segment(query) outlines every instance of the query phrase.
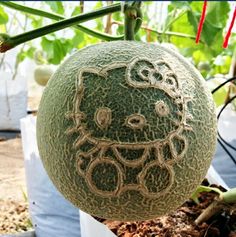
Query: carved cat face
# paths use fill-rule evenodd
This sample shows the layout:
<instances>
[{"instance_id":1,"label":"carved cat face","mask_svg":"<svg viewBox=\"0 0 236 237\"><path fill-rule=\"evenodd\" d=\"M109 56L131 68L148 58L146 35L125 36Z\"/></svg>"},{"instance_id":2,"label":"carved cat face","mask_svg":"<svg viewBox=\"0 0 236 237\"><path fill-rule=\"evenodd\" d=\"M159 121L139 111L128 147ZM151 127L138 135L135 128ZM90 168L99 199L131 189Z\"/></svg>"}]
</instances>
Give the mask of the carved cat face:
<instances>
[{"instance_id":1,"label":"carved cat face","mask_svg":"<svg viewBox=\"0 0 236 237\"><path fill-rule=\"evenodd\" d=\"M178 130L183 122L184 110L184 102L179 92L179 88L178 81L168 65L164 62L158 62L154 65L146 59L134 59L128 66L123 63L118 63L114 65L109 65L102 69L94 68L88 68L83 70L79 73L78 84L78 96L75 109L75 113L80 114L77 123L95 139L121 144L125 144L148 143L167 139L170 134ZM95 89L92 84L96 85Z\"/></svg>"},{"instance_id":2,"label":"carved cat face","mask_svg":"<svg viewBox=\"0 0 236 237\"><path fill-rule=\"evenodd\" d=\"M74 100L74 109L70 116L74 121L75 126L71 132L80 132L74 146L77 151L78 173L85 178L88 185L93 192L104 196L116 196L128 190L138 190L148 197L155 197L168 191L174 181L173 163L177 162L185 154L187 147L186 137L182 136L182 131L188 127L186 121L188 117L186 110L187 99L182 96L178 81L170 66L163 61L152 63L147 59L134 58L131 62L110 64L103 68L87 68L80 70L76 84L77 90ZM94 178L98 173L103 173L103 178L95 182Z\"/></svg>"}]
</instances>

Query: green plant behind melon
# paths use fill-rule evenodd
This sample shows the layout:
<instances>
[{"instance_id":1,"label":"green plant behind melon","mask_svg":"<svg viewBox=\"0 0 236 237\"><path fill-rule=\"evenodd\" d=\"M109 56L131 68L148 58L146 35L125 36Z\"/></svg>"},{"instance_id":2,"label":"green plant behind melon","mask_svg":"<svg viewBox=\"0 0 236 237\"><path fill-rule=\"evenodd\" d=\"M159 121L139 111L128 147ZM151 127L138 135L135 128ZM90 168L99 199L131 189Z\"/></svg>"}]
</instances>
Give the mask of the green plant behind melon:
<instances>
[{"instance_id":1,"label":"green plant behind melon","mask_svg":"<svg viewBox=\"0 0 236 237\"><path fill-rule=\"evenodd\" d=\"M44 165L51 179L60 192L77 207L86 212L99 217L116 220L138 220L151 219L176 209L180 205L190 196L205 176L215 150L216 140L216 123L215 108L211 94L207 89L204 80L196 69L179 54L159 45L138 42L116 41L87 47L79 51L66 60L53 75L45 89L39 108L37 122L37 138L40 154Z\"/></svg>"}]
</instances>

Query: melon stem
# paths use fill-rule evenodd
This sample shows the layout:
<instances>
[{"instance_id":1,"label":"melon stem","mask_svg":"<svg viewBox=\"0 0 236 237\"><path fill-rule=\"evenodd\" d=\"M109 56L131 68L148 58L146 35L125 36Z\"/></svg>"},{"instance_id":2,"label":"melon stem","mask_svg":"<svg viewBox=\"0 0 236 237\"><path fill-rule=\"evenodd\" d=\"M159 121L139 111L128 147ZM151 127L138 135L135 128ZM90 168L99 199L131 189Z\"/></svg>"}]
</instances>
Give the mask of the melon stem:
<instances>
[{"instance_id":1,"label":"melon stem","mask_svg":"<svg viewBox=\"0 0 236 237\"><path fill-rule=\"evenodd\" d=\"M135 35L141 26L142 22L142 15L140 7L141 7L141 2L132 2L131 4L127 3L124 7L124 37L125 35L124 39L127 40L133 40L135 39Z\"/></svg>"}]
</instances>

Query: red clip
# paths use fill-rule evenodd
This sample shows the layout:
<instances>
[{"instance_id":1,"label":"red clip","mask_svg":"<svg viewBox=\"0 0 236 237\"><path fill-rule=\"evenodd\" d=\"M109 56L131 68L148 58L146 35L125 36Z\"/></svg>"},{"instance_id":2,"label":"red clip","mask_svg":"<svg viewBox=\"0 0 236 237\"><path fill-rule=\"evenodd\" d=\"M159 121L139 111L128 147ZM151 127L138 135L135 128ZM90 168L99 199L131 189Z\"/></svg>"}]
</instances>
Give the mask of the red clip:
<instances>
[{"instance_id":1,"label":"red clip","mask_svg":"<svg viewBox=\"0 0 236 237\"><path fill-rule=\"evenodd\" d=\"M226 35L224 40L223 47L226 48L228 47L228 43L231 33L234 23L236 16L236 6L235 8L232 20L230 24L229 30L228 31Z\"/></svg>"},{"instance_id":2,"label":"red clip","mask_svg":"<svg viewBox=\"0 0 236 237\"><path fill-rule=\"evenodd\" d=\"M196 38L196 43L199 43L201 33L203 26L203 22L204 24L206 14L207 2L208 1L204 0L203 8L202 13L198 27L198 30Z\"/></svg>"}]
</instances>

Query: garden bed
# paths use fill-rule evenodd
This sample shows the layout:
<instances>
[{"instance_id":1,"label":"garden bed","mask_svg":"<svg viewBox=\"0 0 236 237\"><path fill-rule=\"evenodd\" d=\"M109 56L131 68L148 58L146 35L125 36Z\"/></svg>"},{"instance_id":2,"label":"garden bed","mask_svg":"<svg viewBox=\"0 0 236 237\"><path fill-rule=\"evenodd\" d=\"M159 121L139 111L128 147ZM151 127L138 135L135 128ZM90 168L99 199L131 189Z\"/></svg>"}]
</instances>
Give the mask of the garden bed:
<instances>
[{"instance_id":1,"label":"garden bed","mask_svg":"<svg viewBox=\"0 0 236 237\"><path fill-rule=\"evenodd\" d=\"M25 202L9 200L0 200L0 236L3 234L11 234L25 232L31 230L32 230L32 225L29 217L28 204Z\"/></svg>"},{"instance_id":2,"label":"garden bed","mask_svg":"<svg viewBox=\"0 0 236 237\"><path fill-rule=\"evenodd\" d=\"M200 214L214 199L216 195L215 193L211 193L203 192L199 198L200 204L198 205L191 200L186 201L183 205L176 210L167 215L151 220L147 221L131 222L125 222L104 220L97 218L96 219L100 222L106 225L113 233L119 237L236 237L236 209L232 213L226 212L222 212L214 216L206 222L196 226L194 222Z\"/></svg>"}]
</instances>

